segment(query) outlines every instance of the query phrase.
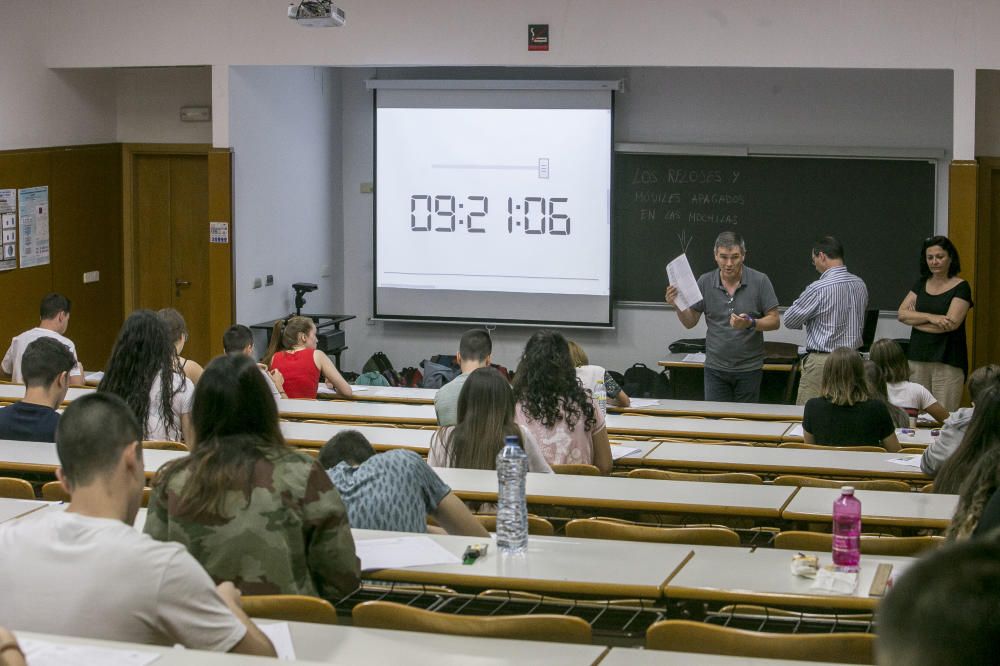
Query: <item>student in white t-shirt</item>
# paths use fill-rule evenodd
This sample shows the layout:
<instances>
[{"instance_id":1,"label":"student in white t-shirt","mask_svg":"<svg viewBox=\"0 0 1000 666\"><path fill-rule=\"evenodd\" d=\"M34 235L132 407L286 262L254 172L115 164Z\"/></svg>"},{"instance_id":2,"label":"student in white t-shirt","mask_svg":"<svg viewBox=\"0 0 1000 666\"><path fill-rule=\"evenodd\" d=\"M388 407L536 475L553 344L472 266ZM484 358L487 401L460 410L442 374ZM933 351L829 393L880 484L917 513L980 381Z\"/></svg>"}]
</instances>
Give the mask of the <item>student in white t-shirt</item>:
<instances>
[{"instance_id":1,"label":"student in white t-shirt","mask_svg":"<svg viewBox=\"0 0 1000 666\"><path fill-rule=\"evenodd\" d=\"M242 354L255 359L253 335L251 330L245 325L236 324L227 329L223 336L223 346L226 354ZM265 364L257 363L272 395L276 401L287 397L283 389L284 379L280 371L275 369L269 371Z\"/></svg>"},{"instance_id":2,"label":"student in white t-shirt","mask_svg":"<svg viewBox=\"0 0 1000 666\"><path fill-rule=\"evenodd\" d=\"M118 335L98 390L114 393L126 401L141 424L144 439L193 442L191 419L194 385L177 367L175 349L168 336L166 327L154 312L147 310L137 310L126 319Z\"/></svg>"},{"instance_id":3,"label":"student in white t-shirt","mask_svg":"<svg viewBox=\"0 0 1000 666\"><path fill-rule=\"evenodd\" d=\"M69 299L57 293L50 293L43 298L40 305L40 321L38 326L22 333L11 340L11 344L0 363L0 378L9 379L16 383L24 383L21 371L21 359L28 345L39 337L51 337L65 345L73 355L76 362L69 375L69 384L75 386L84 386L84 373L82 365L78 359L74 343L65 336L69 321L71 304Z\"/></svg>"},{"instance_id":4,"label":"student in white t-shirt","mask_svg":"<svg viewBox=\"0 0 1000 666\"><path fill-rule=\"evenodd\" d=\"M63 414L56 438L61 467L56 474L72 498L67 508L49 507L0 526L0 624L12 629L90 638L164 645L182 644L190 648L275 657L273 646L241 609L239 593L230 581L217 585L181 544L157 541L131 527L141 502L145 478L139 424L126 403L113 394L96 392L74 401Z\"/></svg>"},{"instance_id":5,"label":"student in white t-shirt","mask_svg":"<svg viewBox=\"0 0 1000 666\"><path fill-rule=\"evenodd\" d=\"M893 340L884 338L875 342L870 349L870 359L882 372L886 380L887 391L890 403L901 408L914 420L920 413L926 413L939 422L944 422L950 414L924 386L909 381L910 368L901 346Z\"/></svg>"}]
</instances>

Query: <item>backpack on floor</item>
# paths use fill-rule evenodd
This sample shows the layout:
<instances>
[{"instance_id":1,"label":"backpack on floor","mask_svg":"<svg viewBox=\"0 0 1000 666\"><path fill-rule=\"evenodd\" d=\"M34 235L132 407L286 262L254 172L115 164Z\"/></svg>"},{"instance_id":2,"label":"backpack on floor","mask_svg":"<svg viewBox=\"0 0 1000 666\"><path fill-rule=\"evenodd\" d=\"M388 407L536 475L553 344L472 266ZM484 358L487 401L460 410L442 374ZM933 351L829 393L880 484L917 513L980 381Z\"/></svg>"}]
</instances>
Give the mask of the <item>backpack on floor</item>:
<instances>
[{"instance_id":1,"label":"backpack on floor","mask_svg":"<svg viewBox=\"0 0 1000 666\"><path fill-rule=\"evenodd\" d=\"M400 372L400 386L414 388L418 388L422 386L423 376L420 370L415 367L405 367Z\"/></svg>"},{"instance_id":2,"label":"backpack on floor","mask_svg":"<svg viewBox=\"0 0 1000 666\"><path fill-rule=\"evenodd\" d=\"M627 369L623 375L622 389L629 397L650 398L669 398L669 380L665 369L658 373L641 363L636 363Z\"/></svg>"},{"instance_id":3,"label":"backpack on floor","mask_svg":"<svg viewBox=\"0 0 1000 666\"><path fill-rule=\"evenodd\" d=\"M358 376L355 382L356 385L371 386L389 386L389 382L382 374L372 371L365 372Z\"/></svg>"},{"instance_id":4,"label":"backpack on floor","mask_svg":"<svg viewBox=\"0 0 1000 666\"><path fill-rule=\"evenodd\" d=\"M428 359L421 362L423 373L422 387L438 389L452 380L460 374L460 370L455 368L438 363L433 360Z\"/></svg>"},{"instance_id":5,"label":"backpack on floor","mask_svg":"<svg viewBox=\"0 0 1000 666\"><path fill-rule=\"evenodd\" d=\"M375 372L381 374L386 380L390 386L399 386L400 382L399 376L394 369L392 363L384 352L379 351L375 353L367 360L362 369L362 373Z\"/></svg>"}]
</instances>

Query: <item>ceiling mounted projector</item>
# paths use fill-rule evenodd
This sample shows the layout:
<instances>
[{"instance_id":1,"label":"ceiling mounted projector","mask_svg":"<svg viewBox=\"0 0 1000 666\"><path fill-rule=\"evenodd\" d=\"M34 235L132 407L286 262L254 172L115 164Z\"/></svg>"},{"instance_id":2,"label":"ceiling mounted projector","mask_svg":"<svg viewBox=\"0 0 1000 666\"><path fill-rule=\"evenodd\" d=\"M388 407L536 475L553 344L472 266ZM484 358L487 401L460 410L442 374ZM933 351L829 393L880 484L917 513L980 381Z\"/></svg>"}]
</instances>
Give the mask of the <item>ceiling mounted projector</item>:
<instances>
[{"instance_id":1,"label":"ceiling mounted projector","mask_svg":"<svg viewBox=\"0 0 1000 666\"><path fill-rule=\"evenodd\" d=\"M346 17L343 10L333 5L330 0L301 0L300 2L289 4L287 17L295 21L297 25L308 27L339 27L345 25Z\"/></svg>"}]
</instances>

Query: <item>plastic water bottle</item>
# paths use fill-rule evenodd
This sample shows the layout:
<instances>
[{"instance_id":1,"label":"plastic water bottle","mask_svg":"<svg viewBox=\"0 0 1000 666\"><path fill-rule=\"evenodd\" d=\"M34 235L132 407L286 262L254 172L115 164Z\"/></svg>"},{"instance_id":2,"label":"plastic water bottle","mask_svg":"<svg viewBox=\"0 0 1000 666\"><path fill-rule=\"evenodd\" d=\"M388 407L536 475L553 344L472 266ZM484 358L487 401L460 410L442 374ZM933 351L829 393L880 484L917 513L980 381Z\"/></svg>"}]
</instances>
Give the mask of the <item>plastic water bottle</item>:
<instances>
[{"instance_id":1,"label":"plastic water bottle","mask_svg":"<svg viewBox=\"0 0 1000 666\"><path fill-rule=\"evenodd\" d=\"M854 488L850 486L843 486L841 496L833 503L833 545L832 552L834 565L840 571L858 571L860 560L861 503L854 495Z\"/></svg>"},{"instance_id":2,"label":"plastic water bottle","mask_svg":"<svg viewBox=\"0 0 1000 666\"><path fill-rule=\"evenodd\" d=\"M498 481L498 502L496 528L497 547L500 553L506 555L516 555L526 551L528 538L526 491L527 456L520 444L518 436L507 436L503 447L496 457L496 466Z\"/></svg>"},{"instance_id":3,"label":"plastic water bottle","mask_svg":"<svg viewBox=\"0 0 1000 666\"><path fill-rule=\"evenodd\" d=\"M593 394L593 395L603 415L607 416L607 392L603 377L597 381Z\"/></svg>"}]
</instances>

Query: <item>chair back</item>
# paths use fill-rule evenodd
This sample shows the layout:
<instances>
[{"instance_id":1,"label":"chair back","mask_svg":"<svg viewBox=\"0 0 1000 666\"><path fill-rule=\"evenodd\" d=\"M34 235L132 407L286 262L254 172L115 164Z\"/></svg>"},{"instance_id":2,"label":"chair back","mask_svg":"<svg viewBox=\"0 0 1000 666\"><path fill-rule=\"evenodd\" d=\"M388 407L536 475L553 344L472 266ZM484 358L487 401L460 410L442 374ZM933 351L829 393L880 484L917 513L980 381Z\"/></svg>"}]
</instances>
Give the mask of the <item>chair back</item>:
<instances>
[{"instance_id":1,"label":"chair back","mask_svg":"<svg viewBox=\"0 0 1000 666\"><path fill-rule=\"evenodd\" d=\"M355 606L352 612L354 626L494 638L504 638L586 644L591 643L591 627L586 621L578 617L546 614L479 617L455 615L425 610L393 602L379 601L368 601Z\"/></svg>"},{"instance_id":2,"label":"chair back","mask_svg":"<svg viewBox=\"0 0 1000 666\"><path fill-rule=\"evenodd\" d=\"M600 471L596 466L587 464L554 464L550 466L554 473L559 474L590 476L600 476Z\"/></svg>"},{"instance_id":3,"label":"chair back","mask_svg":"<svg viewBox=\"0 0 1000 666\"><path fill-rule=\"evenodd\" d=\"M59 481L51 481L44 484L41 489L42 498L47 501L55 501L70 502L70 494L67 492Z\"/></svg>"},{"instance_id":4,"label":"chair back","mask_svg":"<svg viewBox=\"0 0 1000 666\"><path fill-rule=\"evenodd\" d=\"M866 633L782 634L750 631L685 620L664 620L656 623L649 627L646 634L646 648L653 649L771 659L790 659L851 664L874 664L874 635Z\"/></svg>"},{"instance_id":5,"label":"chair back","mask_svg":"<svg viewBox=\"0 0 1000 666\"><path fill-rule=\"evenodd\" d=\"M326 624L339 624L336 611L330 602L321 598L302 595L279 595L259 595L243 596L241 600L243 609L249 617L256 618Z\"/></svg>"},{"instance_id":6,"label":"chair back","mask_svg":"<svg viewBox=\"0 0 1000 666\"><path fill-rule=\"evenodd\" d=\"M550 521L533 514L528 514L528 531L530 535L543 536L553 536L555 532L554 527ZM496 514L474 514L476 518L485 529L490 532L496 532Z\"/></svg>"},{"instance_id":7,"label":"chair back","mask_svg":"<svg viewBox=\"0 0 1000 666\"><path fill-rule=\"evenodd\" d=\"M752 484L757 485L764 483L762 478L756 474L741 472L713 473L691 473L649 469L636 469L629 472L628 477L633 478L708 482Z\"/></svg>"},{"instance_id":8,"label":"chair back","mask_svg":"<svg viewBox=\"0 0 1000 666\"><path fill-rule=\"evenodd\" d=\"M813 449L831 451L846 451L869 452L885 453L888 451L884 447L867 445L847 446L834 446L815 444L807 444L803 442L782 442L778 448L809 449Z\"/></svg>"},{"instance_id":9,"label":"chair back","mask_svg":"<svg viewBox=\"0 0 1000 666\"><path fill-rule=\"evenodd\" d=\"M910 492L910 486L903 481L879 479L837 480L794 475L783 475L776 477L773 481L773 485L786 486L830 488L838 489L844 486L851 486L858 490L870 490L887 491Z\"/></svg>"},{"instance_id":10,"label":"chair back","mask_svg":"<svg viewBox=\"0 0 1000 666\"><path fill-rule=\"evenodd\" d=\"M4 477L0 477L0 497L6 498L34 500L35 496L34 490L32 486L28 481L18 478Z\"/></svg>"},{"instance_id":11,"label":"chair back","mask_svg":"<svg viewBox=\"0 0 1000 666\"><path fill-rule=\"evenodd\" d=\"M939 546L945 541L943 536L925 536L903 537L862 534L859 541L861 553L867 555L898 556L915 556ZM832 552L832 534L798 531L785 531L776 535L773 542L775 548L791 550L799 550Z\"/></svg>"},{"instance_id":12,"label":"chair back","mask_svg":"<svg viewBox=\"0 0 1000 666\"><path fill-rule=\"evenodd\" d=\"M724 546L739 546L741 542L738 534L733 530L723 527L680 527L670 528L646 526L593 519L574 519L565 526L565 536L572 538L605 539L666 543Z\"/></svg>"}]
</instances>

